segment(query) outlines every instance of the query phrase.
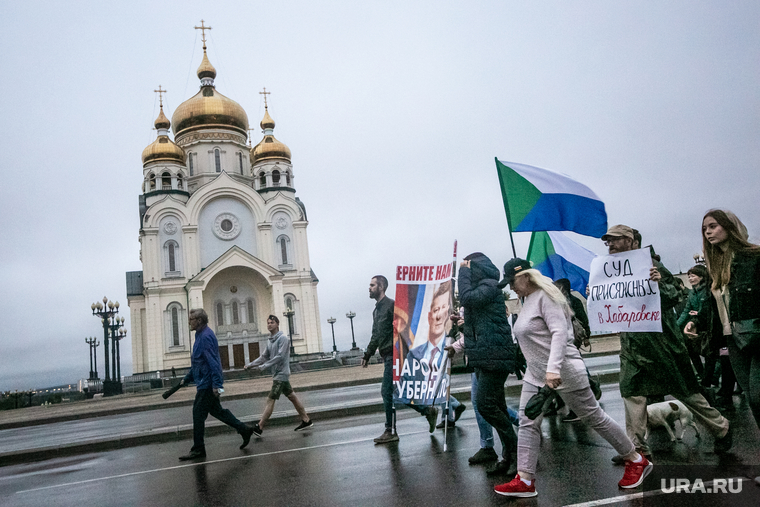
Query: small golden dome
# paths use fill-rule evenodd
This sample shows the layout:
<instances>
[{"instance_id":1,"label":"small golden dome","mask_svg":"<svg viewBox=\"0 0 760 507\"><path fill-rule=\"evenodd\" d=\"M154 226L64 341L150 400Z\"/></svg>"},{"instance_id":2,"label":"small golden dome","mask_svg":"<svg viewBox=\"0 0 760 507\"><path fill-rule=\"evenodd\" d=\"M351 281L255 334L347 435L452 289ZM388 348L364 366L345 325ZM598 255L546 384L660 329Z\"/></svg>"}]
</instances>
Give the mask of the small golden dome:
<instances>
[{"instance_id":1,"label":"small golden dome","mask_svg":"<svg viewBox=\"0 0 760 507\"><path fill-rule=\"evenodd\" d=\"M202 61L197 71L197 75L199 79L206 77L214 79L216 75L216 70L210 62L207 56L204 44L204 53Z\"/></svg>"},{"instance_id":2,"label":"small golden dome","mask_svg":"<svg viewBox=\"0 0 760 507\"><path fill-rule=\"evenodd\" d=\"M291 161L291 151L285 144L277 140L273 134L275 123L269 114L267 109L265 109L265 114L260 124L264 132L264 138L255 146L250 150L250 159L252 163L256 162L263 159L274 158L283 158Z\"/></svg>"},{"instance_id":3,"label":"small golden dome","mask_svg":"<svg viewBox=\"0 0 760 507\"><path fill-rule=\"evenodd\" d=\"M149 162L160 161L175 162L185 165L185 153L183 149L178 146L165 135L161 135L152 143L143 150L142 156L143 166Z\"/></svg>"},{"instance_id":4,"label":"small golden dome","mask_svg":"<svg viewBox=\"0 0 760 507\"><path fill-rule=\"evenodd\" d=\"M275 125L274 121L271 117L268 112L268 109L265 109L265 114L261 122L260 121L260 126L263 130L270 129L274 129Z\"/></svg>"},{"instance_id":5,"label":"small golden dome","mask_svg":"<svg viewBox=\"0 0 760 507\"><path fill-rule=\"evenodd\" d=\"M155 121L154 125L156 129L169 129L170 123L168 119L165 115L161 106L159 115Z\"/></svg>"},{"instance_id":6,"label":"small golden dome","mask_svg":"<svg viewBox=\"0 0 760 507\"><path fill-rule=\"evenodd\" d=\"M187 132L204 128L230 128L247 137L248 121L247 115L242 107L236 102L226 97L210 86L204 86L196 95L181 104L175 111L172 117L173 130L175 138Z\"/></svg>"}]
</instances>

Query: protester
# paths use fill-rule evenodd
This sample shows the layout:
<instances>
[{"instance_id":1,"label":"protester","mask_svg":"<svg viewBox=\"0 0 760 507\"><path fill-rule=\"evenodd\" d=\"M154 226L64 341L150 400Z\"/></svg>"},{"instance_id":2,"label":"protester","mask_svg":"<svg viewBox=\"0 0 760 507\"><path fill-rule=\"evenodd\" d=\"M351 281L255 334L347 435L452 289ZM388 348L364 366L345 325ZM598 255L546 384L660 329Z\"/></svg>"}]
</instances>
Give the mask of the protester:
<instances>
[{"instance_id":1,"label":"protester","mask_svg":"<svg viewBox=\"0 0 760 507\"><path fill-rule=\"evenodd\" d=\"M398 441L399 438L394 426L393 379L393 335L394 301L385 295L388 285L388 279L382 275L376 275L371 280L369 287L369 298L377 300L373 314L373 322L371 338L361 362L362 367L368 367L370 359L378 350L384 363L384 371L381 392L386 415L385 430L380 436L374 439L375 444L383 444ZM438 409L434 406L419 407L415 405L409 405L427 418L430 433L434 433L438 414Z\"/></svg>"},{"instance_id":2,"label":"protester","mask_svg":"<svg viewBox=\"0 0 760 507\"><path fill-rule=\"evenodd\" d=\"M467 364L474 367L477 380L476 406L484 419L497 431L502 445L502 460L487 470L488 474L505 474L513 476L517 468L517 438L510 420L504 393L504 385L509 374L515 372L515 349L505 308L504 294L498 286L499 271L487 256L478 252L469 255L462 261L458 280L460 303L464 309L464 345Z\"/></svg>"},{"instance_id":3,"label":"protester","mask_svg":"<svg viewBox=\"0 0 760 507\"><path fill-rule=\"evenodd\" d=\"M615 448L627 460L624 476L618 483L621 488L633 488L640 485L653 466L645 457L636 452L634 444L621 427L602 410L590 387L585 366L578 350L572 343L571 309L566 298L550 279L531 267L527 261L520 259L512 259L505 264L502 286L510 285L511 289L523 300L523 306L515 326L515 334L528 364L520 399L520 423L518 435L518 475L508 483L497 485L494 489L499 495L521 497L536 496L535 475L540 447L542 414L532 420L525 415L525 408L531 398L544 384L552 388L579 417Z\"/></svg>"},{"instance_id":4,"label":"protester","mask_svg":"<svg viewBox=\"0 0 760 507\"><path fill-rule=\"evenodd\" d=\"M313 423L310 419L303 405L295 394L289 381L290 371L290 340L279 328L279 319L274 315L269 315L267 319L267 328L270 334L266 348L257 359L246 365L244 369L251 370L256 369L263 371L271 368L273 375L273 384L267 399L264 411L259 421L253 427L253 432L257 437L261 436L266 423L272 414L275 403L279 398L281 394L285 395L293 405L301 419L301 423L293 431L301 431L312 427Z\"/></svg>"},{"instance_id":5,"label":"protester","mask_svg":"<svg viewBox=\"0 0 760 507\"><path fill-rule=\"evenodd\" d=\"M694 289L690 290L686 288L684 282L678 277L674 277L674 281L678 290L681 295L679 302L673 307L677 320L677 328L682 331L684 327L682 319L685 309L689 304L689 300L692 299ZM703 380L705 374L704 367L701 358L701 345L695 340L686 338L685 343L688 353L697 375L698 379Z\"/></svg>"},{"instance_id":6,"label":"protester","mask_svg":"<svg viewBox=\"0 0 760 507\"><path fill-rule=\"evenodd\" d=\"M636 446L637 450L649 459L651 452L645 438L647 427L647 397L670 395L683 402L715 438L714 452L727 452L732 445L733 432L728 420L709 404L702 394L680 331L677 326L675 314L672 309L680 297L673 275L657 260L652 257L653 266L650 270L650 280L657 283L661 300L662 332L620 332L620 374L619 387L624 403L627 433ZM630 227L623 225L614 225L602 237L611 255L632 250L634 233Z\"/></svg>"},{"instance_id":7,"label":"protester","mask_svg":"<svg viewBox=\"0 0 760 507\"><path fill-rule=\"evenodd\" d=\"M707 212L702 221L703 247L706 263L712 282L710 287L714 300L714 309L717 313L727 342L730 361L737 380L745 394L757 424L760 428L760 246L748 242L747 227L730 211L714 209ZM695 333L694 324L690 323L687 330Z\"/></svg>"},{"instance_id":8,"label":"protester","mask_svg":"<svg viewBox=\"0 0 760 507\"><path fill-rule=\"evenodd\" d=\"M692 291L677 321L678 328L683 329L687 340L687 345L691 343L705 359L702 381L702 386L706 389L710 389L716 376L716 366L719 360L722 379L720 389L716 398L715 407L721 409L729 409L733 407L732 395L735 383L735 378L728 354L727 343L720 320L713 309L714 300L709 288L711 283L707 269L704 265L698 264L688 270L687 275L692 287ZM691 322L701 322L705 324L698 334L687 332L686 325Z\"/></svg>"},{"instance_id":9,"label":"protester","mask_svg":"<svg viewBox=\"0 0 760 507\"><path fill-rule=\"evenodd\" d=\"M467 460L471 465L487 463L498 460L498 455L494 449L493 427L484 419L477 407L477 401L478 383L474 368L470 365L466 365L466 369L470 369L471 381L471 399L479 432L480 442L480 449L472 456ZM450 346L446 348L450 356L465 352L464 335L461 331L464 329L464 319L458 315L452 315L451 318L459 328L460 332L460 337ZM512 424L519 425L519 419L517 413L508 406L508 415Z\"/></svg>"},{"instance_id":10,"label":"protester","mask_svg":"<svg viewBox=\"0 0 760 507\"><path fill-rule=\"evenodd\" d=\"M237 430L243 439L240 450L247 446L253 433L253 429L240 421L227 409L222 409L219 398L223 390L223 378L217 338L212 330L208 326L208 314L202 309L194 309L189 312L189 325L191 330L195 331L195 340L191 356L191 369L182 380L180 385L186 385L191 382L195 382L197 390L193 406L193 433L194 443L188 455L180 456L179 460L189 460L206 457L204 438L205 430L205 421L209 414Z\"/></svg>"}]
</instances>

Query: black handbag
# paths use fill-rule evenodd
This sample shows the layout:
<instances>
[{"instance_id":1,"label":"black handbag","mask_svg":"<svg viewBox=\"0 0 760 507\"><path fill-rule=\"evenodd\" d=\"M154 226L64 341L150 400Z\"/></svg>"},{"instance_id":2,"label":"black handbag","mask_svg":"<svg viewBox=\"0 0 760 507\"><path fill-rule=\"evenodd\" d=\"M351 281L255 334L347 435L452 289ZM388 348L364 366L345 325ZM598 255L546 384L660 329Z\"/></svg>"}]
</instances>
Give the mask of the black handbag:
<instances>
[{"instance_id":1,"label":"black handbag","mask_svg":"<svg viewBox=\"0 0 760 507\"><path fill-rule=\"evenodd\" d=\"M760 346L760 319L746 319L744 320L736 321L732 323L732 335L736 345L739 350L744 350L748 348L754 348Z\"/></svg>"},{"instance_id":2,"label":"black handbag","mask_svg":"<svg viewBox=\"0 0 760 507\"><path fill-rule=\"evenodd\" d=\"M524 415L531 420L535 420L540 415L545 404L556 396L555 390L545 385L539 389L539 391L530 398L524 410Z\"/></svg>"}]
</instances>

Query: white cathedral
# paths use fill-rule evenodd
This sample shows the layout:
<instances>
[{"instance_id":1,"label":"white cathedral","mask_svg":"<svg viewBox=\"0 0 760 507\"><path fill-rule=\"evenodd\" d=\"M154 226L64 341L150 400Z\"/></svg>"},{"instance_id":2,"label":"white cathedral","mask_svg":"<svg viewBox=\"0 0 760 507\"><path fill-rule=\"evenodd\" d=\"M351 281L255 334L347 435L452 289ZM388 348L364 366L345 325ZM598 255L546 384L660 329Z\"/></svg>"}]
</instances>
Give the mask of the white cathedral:
<instances>
[{"instance_id":1,"label":"white cathedral","mask_svg":"<svg viewBox=\"0 0 760 507\"><path fill-rule=\"evenodd\" d=\"M296 197L290 149L272 135L275 125L266 108L262 121L263 139L253 147L246 145L249 122L243 107L215 90L216 71L207 57L204 37L202 62L197 72L201 90L177 108L170 123L161 108L155 123L158 138L142 152L144 183L140 200L140 255L143 271L127 273L127 293L131 316L133 373L188 367L193 340L188 324L188 309L203 308L209 314L209 325L217 334L223 369L238 369L259 356L267 341L266 317L272 313L280 318L280 329L288 334L288 319L282 315L292 309L293 344L296 354L320 353L322 348L317 291L317 279L310 266L305 205ZM172 126L174 141L168 135Z\"/></svg>"}]
</instances>

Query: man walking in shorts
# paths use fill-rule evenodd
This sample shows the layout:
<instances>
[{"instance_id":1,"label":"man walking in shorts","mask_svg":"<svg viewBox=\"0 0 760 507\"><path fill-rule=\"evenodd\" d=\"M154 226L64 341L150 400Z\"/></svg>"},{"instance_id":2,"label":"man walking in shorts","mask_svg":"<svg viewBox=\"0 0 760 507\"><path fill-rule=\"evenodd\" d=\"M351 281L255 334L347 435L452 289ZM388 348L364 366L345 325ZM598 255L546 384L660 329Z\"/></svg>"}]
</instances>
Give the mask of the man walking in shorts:
<instances>
[{"instance_id":1,"label":"man walking in shorts","mask_svg":"<svg viewBox=\"0 0 760 507\"><path fill-rule=\"evenodd\" d=\"M289 340L285 334L279 330L279 319L272 314L267 319L267 328L271 335L265 350L258 358L244 367L248 370L257 369L261 371L271 368L273 375L273 386L268 396L265 408L260 421L253 426L253 433L258 437L262 436L263 428L273 412L275 401L283 394L290 400L301 418L301 424L294 429L300 431L312 427L313 423L308 416L304 407L294 392L289 382L290 370L290 345Z\"/></svg>"}]
</instances>

